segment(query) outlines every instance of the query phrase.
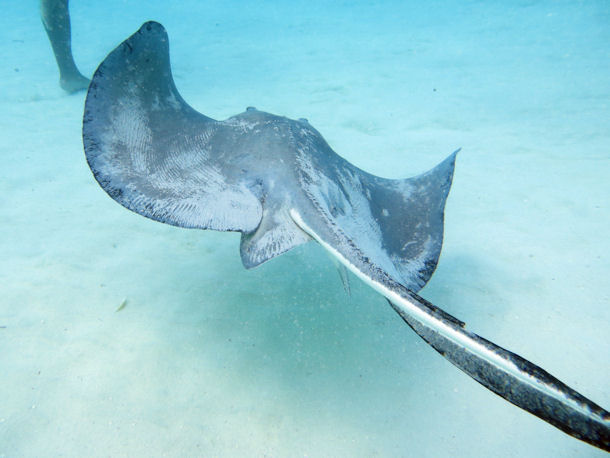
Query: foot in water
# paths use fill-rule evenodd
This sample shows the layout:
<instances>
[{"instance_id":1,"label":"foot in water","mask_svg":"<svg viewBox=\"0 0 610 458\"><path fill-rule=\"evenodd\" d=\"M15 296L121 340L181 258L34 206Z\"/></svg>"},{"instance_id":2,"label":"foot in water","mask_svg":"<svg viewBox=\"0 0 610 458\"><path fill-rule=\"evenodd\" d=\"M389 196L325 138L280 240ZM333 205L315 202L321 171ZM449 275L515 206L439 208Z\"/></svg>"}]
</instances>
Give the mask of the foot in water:
<instances>
[{"instance_id":1,"label":"foot in water","mask_svg":"<svg viewBox=\"0 0 610 458\"><path fill-rule=\"evenodd\" d=\"M77 73L73 74L68 77L63 75L60 78L60 85L66 92L70 93L74 93L82 90L86 90L89 86L90 80L77 71Z\"/></svg>"},{"instance_id":2,"label":"foot in water","mask_svg":"<svg viewBox=\"0 0 610 458\"><path fill-rule=\"evenodd\" d=\"M90 80L81 74L74 61L71 48L71 29L68 5L68 0L41 0L40 4L42 21L52 47L60 73L60 86L69 93L74 93L88 88Z\"/></svg>"}]
</instances>

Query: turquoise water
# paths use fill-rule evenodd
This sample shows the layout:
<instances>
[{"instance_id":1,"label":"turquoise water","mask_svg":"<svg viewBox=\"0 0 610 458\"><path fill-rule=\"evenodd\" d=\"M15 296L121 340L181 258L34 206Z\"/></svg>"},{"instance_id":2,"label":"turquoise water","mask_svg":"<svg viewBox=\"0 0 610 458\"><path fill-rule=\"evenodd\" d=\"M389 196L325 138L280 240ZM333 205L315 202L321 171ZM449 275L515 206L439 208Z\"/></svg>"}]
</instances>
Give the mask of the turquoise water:
<instances>
[{"instance_id":1,"label":"turquoise water","mask_svg":"<svg viewBox=\"0 0 610 458\"><path fill-rule=\"evenodd\" d=\"M319 246L309 243L248 272L240 265L238 235L180 229L149 221L118 206L98 187L85 162L80 134L84 93L68 96L57 86L58 74L35 2L5 1L0 30L0 157L0 210L0 456L522 456L575 457L604 456L602 452L572 438L485 390L442 358L410 330L375 292L352 277L352 296L346 296L335 269ZM610 5L606 2L399 2L180 2L167 9L167 2L71 1L74 56L81 71L90 76L105 55L149 18L168 28L175 81L186 101L208 116L221 120L250 106L292 118L307 117L339 154L370 173L393 178L411 176L429 169L457 147L462 147L446 212L445 242L438 269L421 295L469 324L469 329L537 363L602 406L610 408L610 206Z\"/></svg>"}]
</instances>

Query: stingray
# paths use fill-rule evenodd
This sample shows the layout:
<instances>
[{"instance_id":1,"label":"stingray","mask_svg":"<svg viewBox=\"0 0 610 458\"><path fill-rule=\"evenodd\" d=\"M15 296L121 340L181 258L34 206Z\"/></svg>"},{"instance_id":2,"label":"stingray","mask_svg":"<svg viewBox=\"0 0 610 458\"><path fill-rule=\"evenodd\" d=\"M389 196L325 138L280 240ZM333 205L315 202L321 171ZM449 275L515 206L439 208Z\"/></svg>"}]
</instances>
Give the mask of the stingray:
<instances>
[{"instance_id":1,"label":"stingray","mask_svg":"<svg viewBox=\"0 0 610 458\"><path fill-rule=\"evenodd\" d=\"M464 323L417 295L435 271L442 245L445 203L452 181L457 150L429 172L407 179L384 179L363 171L336 154L320 134L305 119L295 120L252 109L219 122L194 110L182 99L172 79L167 31L157 22L148 22L107 56L95 73L88 90L83 121L83 140L87 161L98 183L112 198L130 210L157 221L181 227L241 232L240 254L244 266L250 269L312 239L320 243L335 260L384 296L395 311L422 338L449 361L491 391L571 435L603 449L610 450L610 413L529 361L467 330Z\"/></svg>"}]
</instances>

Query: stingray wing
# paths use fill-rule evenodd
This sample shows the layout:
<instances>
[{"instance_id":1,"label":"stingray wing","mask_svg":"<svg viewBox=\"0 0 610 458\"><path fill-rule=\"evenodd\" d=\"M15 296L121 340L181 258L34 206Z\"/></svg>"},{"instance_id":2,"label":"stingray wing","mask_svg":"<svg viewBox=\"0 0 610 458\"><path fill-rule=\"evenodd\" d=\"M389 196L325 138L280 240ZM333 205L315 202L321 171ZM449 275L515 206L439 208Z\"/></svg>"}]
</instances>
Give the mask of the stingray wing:
<instances>
[{"instance_id":1,"label":"stingray wing","mask_svg":"<svg viewBox=\"0 0 610 458\"><path fill-rule=\"evenodd\" d=\"M440 256L443 241L445 204L452 183L456 156L459 150L452 154L430 171L409 179L399 180L389 180L373 177L367 178L367 189L371 196L371 211L375 220L379 222L381 239L384 247L402 282L408 289L417 292L427 283L435 270Z\"/></svg>"},{"instance_id":2,"label":"stingray wing","mask_svg":"<svg viewBox=\"0 0 610 458\"><path fill-rule=\"evenodd\" d=\"M87 94L83 124L83 138L86 157L96 179L109 195L128 209L155 220L182 227L249 232L257 228L262 217L262 205L237 168L210 147L210 139L223 133L228 127L197 112L186 103L179 94L173 81L170 68L168 38L163 26L154 22L149 22L110 53L95 72Z\"/></svg>"},{"instance_id":3,"label":"stingray wing","mask_svg":"<svg viewBox=\"0 0 610 458\"><path fill-rule=\"evenodd\" d=\"M445 203L451 185L457 151L432 170L414 178L397 180L384 179L364 172L337 155L326 143L320 134L309 126L294 133L300 184L314 208L310 213L301 212L301 217L328 243L336 249L350 262L369 275L374 276L382 272L413 291L419 291L427 282L435 270L442 247ZM379 268L379 272L371 268L372 264Z\"/></svg>"}]
</instances>

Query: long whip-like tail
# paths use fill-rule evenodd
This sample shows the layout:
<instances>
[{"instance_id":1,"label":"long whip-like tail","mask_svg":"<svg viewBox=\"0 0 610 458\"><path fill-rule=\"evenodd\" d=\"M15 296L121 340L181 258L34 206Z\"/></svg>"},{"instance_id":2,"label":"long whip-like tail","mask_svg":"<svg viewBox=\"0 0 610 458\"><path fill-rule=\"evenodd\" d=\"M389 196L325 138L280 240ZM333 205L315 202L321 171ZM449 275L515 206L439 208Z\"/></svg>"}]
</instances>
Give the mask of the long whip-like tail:
<instances>
[{"instance_id":1,"label":"long whip-like tail","mask_svg":"<svg viewBox=\"0 0 610 458\"><path fill-rule=\"evenodd\" d=\"M517 406L535 415L570 435L606 451L610 451L610 413L568 386L535 364L465 329L465 324L424 299L387 275L380 272L373 276L366 273L348 259L307 224L298 212L292 210L291 215L294 221L359 278L383 295L398 314L414 331L449 361L487 388Z\"/></svg>"},{"instance_id":2,"label":"long whip-like tail","mask_svg":"<svg viewBox=\"0 0 610 458\"><path fill-rule=\"evenodd\" d=\"M449 336L424 321L419 319L407 308L389 300L390 305L413 330L445 358L485 387L517 406L535 415L572 436L610 452L610 413L571 388L543 369L518 355L507 350L465 329L464 324L434 306L414 293L407 292L408 300L412 306L431 318L431 321L442 323L442 327L451 329L453 335Z\"/></svg>"}]
</instances>

